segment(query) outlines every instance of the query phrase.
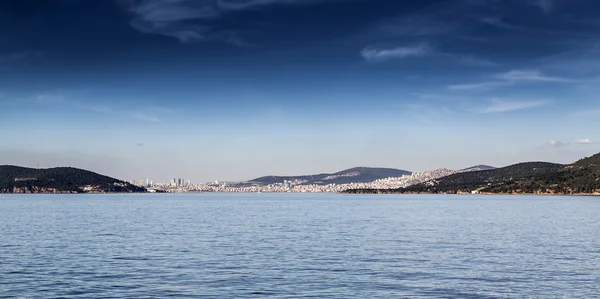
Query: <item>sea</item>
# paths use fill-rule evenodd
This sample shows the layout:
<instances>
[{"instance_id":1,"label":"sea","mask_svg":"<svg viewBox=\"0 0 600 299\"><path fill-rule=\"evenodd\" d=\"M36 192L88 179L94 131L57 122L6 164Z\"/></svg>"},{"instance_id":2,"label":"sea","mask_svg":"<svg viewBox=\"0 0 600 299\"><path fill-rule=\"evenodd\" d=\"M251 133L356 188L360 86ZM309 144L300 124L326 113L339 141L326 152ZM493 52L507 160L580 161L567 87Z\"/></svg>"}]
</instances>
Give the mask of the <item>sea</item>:
<instances>
[{"instance_id":1,"label":"sea","mask_svg":"<svg viewBox=\"0 0 600 299\"><path fill-rule=\"evenodd\" d=\"M439 195L363 195L267 193L252 194L198 193L190 194L67 195L0 195L0 298L363 298L600 298L600 197Z\"/></svg>"}]
</instances>

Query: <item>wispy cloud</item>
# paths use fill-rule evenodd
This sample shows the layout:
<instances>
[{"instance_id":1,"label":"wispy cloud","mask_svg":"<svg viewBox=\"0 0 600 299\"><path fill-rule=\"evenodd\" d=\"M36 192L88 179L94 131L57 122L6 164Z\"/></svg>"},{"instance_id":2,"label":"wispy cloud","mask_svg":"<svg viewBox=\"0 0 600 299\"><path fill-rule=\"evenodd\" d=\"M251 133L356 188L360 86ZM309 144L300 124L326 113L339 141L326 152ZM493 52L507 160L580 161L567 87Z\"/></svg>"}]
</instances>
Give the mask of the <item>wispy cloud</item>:
<instances>
[{"instance_id":1,"label":"wispy cloud","mask_svg":"<svg viewBox=\"0 0 600 299\"><path fill-rule=\"evenodd\" d=\"M459 91L478 91L487 90L499 87L509 86L526 83L572 83L577 82L577 80L561 77L553 76L549 76L537 70L512 70L505 73L497 74L493 76L496 80L473 83L461 84L453 84L446 87L449 89Z\"/></svg>"},{"instance_id":2,"label":"wispy cloud","mask_svg":"<svg viewBox=\"0 0 600 299\"><path fill-rule=\"evenodd\" d=\"M499 18L495 17L484 17L480 20L484 23L491 26L503 29L516 29L516 26L513 25L506 22Z\"/></svg>"},{"instance_id":3,"label":"wispy cloud","mask_svg":"<svg viewBox=\"0 0 600 299\"><path fill-rule=\"evenodd\" d=\"M350 1L348 0L142 0L138 1L130 0L122 0L121 2L133 17L130 24L133 28L143 33L161 35L175 38L184 43L203 41L219 41L239 46L248 44L241 39L237 30L229 25L220 27L220 19L237 11L254 9L261 6L278 5L306 5L326 1Z\"/></svg>"},{"instance_id":4,"label":"wispy cloud","mask_svg":"<svg viewBox=\"0 0 600 299\"><path fill-rule=\"evenodd\" d=\"M549 13L553 11L555 7L555 4L553 0L532 0L531 3L531 4L536 6L540 8L544 13Z\"/></svg>"},{"instance_id":5,"label":"wispy cloud","mask_svg":"<svg viewBox=\"0 0 600 299\"><path fill-rule=\"evenodd\" d=\"M385 36L428 36L446 34L456 30L455 26L451 23L443 20L443 16L431 13L429 14L424 14L406 15L384 20L378 24L375 30L382 33Z\"/></svg>"},{"instance_id":6,"label":"wispy cloud","mask_svg":"<svg viewBox=\"0 0 600 299\"><path fill-rule=\"evenodd\" d=\"M500 66L500 64L492 61L472 56L468 55L451 55L456 58L459 63L462 63L468 65L486 67L495 67Z\"/></svg>"},{"instance_id":7,"label":"wispy cloud","mask_svg":"<svg viewBox=\"0 0 600 299\"><path fill-rule=\"evenodd\" d=\"M590 41L574 42L567 45L570 49L560 53L547 56L540 59L539 63L547 70L554 71L588 78L597 76L600 71L600 61L598 58L600 55L600 37ZM600 23L598 23L597 28L600 28Z\"/></svg>"},{"instance_id":8,"label":"wispy cloud","mask_svg":"<svg viewBox=\"0 0 600 299\"><path fill-rule=\"evenodd\" d=\"M204 26L189 22L191 21L217 18L220 12L214 5L208 4L210 2L202 1L168 0L143 0L141 1L129 1L125 4L130 12L134 16L130 23L133 28L143 33L163 35L176 38L182 42L188 42L207 39L206 35L210 32L210 27L205 25Z\"/></svg>"},{"instance_id":9,"label":"wispy cloud","mask_svg":"<svg viewBox=\"0 0 600 299\"><path fill-rule=\"evenodd\" d=\"M60 95L43 93L33 96L29 102L41 106L55 106L59 105L92 112L99 113L108 114L131 118L148 122L161 122L161 119L150 114L147 112L158 111L163 111L159 108L149 108L144 111L122 112L128 109L119 109L100 103L90 101L76 100L70 98L64 95Z\"/></svg>"},{"instance_id":10,"label":"wispy cloud","mask_svg":"<svg viewBox=\"0 0 600 299\"><path fill-rule=\"evenodd\" d=\"M229 10L238 10L249 9L262 6L271 5L292 5L309 4L317 2L323 2L323 0L260 0L217 0L218 6L220 9ZM329 2L334 2L337 0L329 0ZM338 0L338 2L341 1L343 0Z\"/></svg>"},{"instance_id":11,"label":"wispy cloud","mask_svg":"<svg viewBox=\"0 0 600 299\"><path fill-rule=\"evenodd\" d=\"M600 117L600 109L592 109L594 108L586 110L578 111L577 111L571 114L571 117L580 118L596 118Z\"/></svg>"},{"instance_id":12,"label":"wispy cloud","mask_svg":"<svg viewBox=\"0 0 600 299\"><path fill-rule=\"evenodd\" d=\"M26 64L39 58L42 57L43 53L39 51L21 51L19 52L14 52L2 54L0 52L0 68L6 68L17 65L21 65Z\"/></svg>"},{"instance_id":13,"label":"wispy cloud","mask_svg":"<svg viewBox=\"0 0 600 299\"><path fill-rule=\"evenodd\" d=\"M454 110L447 107L438 103L422 102L421 103L403 104L394 106L401 109L406 115L416 121L424 123L429 124L435 123L447 117L455 114Z\"/></svg>"},{"instance_id":14,"label":"wispy cloud","mask_svg":"<svg viewBox=\"0 0 600 299\"><path fill-rule=\"evenodd\" d=\"M544 106L550 104L552 101L544 99L538 100L525 100L503 99L493 99L487 107L480 108L477 112L481 114L486 114L501 113L522 110L538 107Z\"/></svg>"},{"instance_id":15,"label":"wispy cloud","mask_svg":"<svg viewBox=\"0 0 600 299\"><path fill-rule=\"evenodd\" d=\"M488 90L494 88L503 86L512 85L513 83L506 81L488 81L486 82L475 83L461 84L456 84L450 85L449 84L448 89L458 91L472 91L477 90L475 91Z\"/></svg>"},{"instance_id":16,"label":"wispy cloud","mask_svg":"<svg viewBox=\"0 0 600 299\"><path fill-rule=\"evenodd\" d=\"M100 103L89 102L69 99L68 97L62 95L48 94L38 94L33 97L33 103L39 105L64 105L74 107L79 109L86 110L103 113L113 113L115 110L112 108L104 105Z\"/></svg>"},{"instance_id":17,"label":"wispy cloud","mask_svg":"<svg viewBox=\"0 0 600 299\"><path fill-rule=\"evenodd\" d=\"M585 145L589 145L600 144L600 142L589 140L591 139L579 139L572 142L565 142L557 140L552 140L548 142L548 146L549 145L556 148L568 146Z\"/></svg>"},{"instance_id":18,"label":"wispy cloud","mask_svg":"<svg viewBox=\"0 0 600 299\"><path fill-rule=\"evenodd\" d=\"M496 75L497 79L513 82L553 82L562 83L575 82L576 80L560 77L555 77L546 75L541 72L537 70L512 70L508 72L503 74Z\"/></svg>"},{"instance_id":19,"label":"wispy cloud","mask_svg":"<svg viewBox=\"0 0 600 299\"><path fill-rule=\"evenodd\" d=\"M361 51L361 55L367 62L381 62L398 59L425 57L429 57L444 58L463 65L483 67L494 67L500 65L491 61L475 57L470 55L466 55L436 51L433 47L426 43L420 43L411 45L392 48L372 47L366 47Z\"/></svg>"},{"instance_id":20,"label":"wispy cloud","mask_svg":"<svg viewBox=\"0 0 600 299\"><path fill-rule=\"evenodd\" d=\"M409 93L410 96L415 96L419 98L419 99L428 100L437 100L445 98L441 95L429 93L425 93L413 92L414 93Z\"/></svg>"},{"instance_id":21,"label":"wispy cloud","mask_svg":"<svg viewBox=\"0 0 600 299\"><path fill-rule=\"evenodd\" d=\"M589 139L579 139L574 142L575 144L586 145L596 144L600 143L600 142L596 141L593 141Z\"/></svg>"},{"instance_id":22,"label":"wispy cloud","mask_svg":"<svg viewBox=\"0 0 600 299\"><path fill-rule=\"evenodd\" d=\"M150 122L161 122L161 119L158 118L153 116L148 115L144 113L138 112L135 113L131 116L136 119L145 121Z\"/></svg>"},{"instance_id":23,"label":"wispy cloud","mask_svg":"<svg viewBox=\"0 0 600 299\"><path fill-rule=\"evenodd\" d=\"M548 146L549 145L553 147L557 147L555 148L566 146L571 144L567 142L563 142L558 140L552 140L548 142Z\"/></svg>"},{"instance_id":24,"label":"wispy cloud","mask_svg":"<svg viewBox=\"0 0 600 299\"><path fill-rule=\"evenodd\" d=\"M39 51L22 51L20 52L15 52L3 55L0 55L0 62L18 62L31 59L34 58L40 57L43 53Z\"/></svg>"},{"instance_id":25,"label":"wispy cloud","mask_svg":"<svg viewBox=\"0 0 600 299\"><path fill-rule=\"evenodd\" d=\"M139 16L140 19L144 21L159 23L180 21L198 19L213 18L219 15L219 11L210 5L206 5L201 2L183 1L171 0L169 1L142 1L140 5L131 7L131 12Z\"/></svg>"},{"instance_id":26,"label":"wispy cloud","mask_svg":"<svg viewBox=\"0 0 600 299\"><path fill-rule=\"evenodd\" d=\"M416 45L406 46L391 48L384 48L368 47L362 50L361 54L364 59L369 62L379 62L386 61L394 59L401 59L413 57L421 57L426 56L433 53L433 49L427 44L422 43Z\"/></svg>"}]
</instances>

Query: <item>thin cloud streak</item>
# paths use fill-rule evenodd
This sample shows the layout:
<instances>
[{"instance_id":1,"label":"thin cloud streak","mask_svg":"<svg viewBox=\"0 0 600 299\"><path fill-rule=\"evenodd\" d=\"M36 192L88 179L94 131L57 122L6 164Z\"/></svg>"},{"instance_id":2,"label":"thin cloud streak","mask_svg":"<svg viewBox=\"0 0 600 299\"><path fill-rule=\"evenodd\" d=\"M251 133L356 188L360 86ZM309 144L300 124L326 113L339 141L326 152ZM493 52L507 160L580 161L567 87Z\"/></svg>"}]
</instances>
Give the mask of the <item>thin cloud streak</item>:
<instances>
[{"instance_id":1,"label":"thin cloud streak","mask_svg":"<svg viewBox=\"0 0 600 299\"><path fill-rule=\"evenodd\" d=\"M495 27L509 30L516 29L516 27L498 18L494 17L483 17L485 18L481 18L481 21L486 24Z\"/></svg>"},{"instance_id":2,"label":"thin cloud streak","mask_svg":"<svg viewBox=\"0 0 600 299\"><path fill-rule=\"evenodd\" d=\"M61 95L41 94L33 96L31 101L27 101L41 106L54 105L60 105L73 107L77 109L85 110L98 113L108 114L125 116L129 118L150 122L161 122L162 120L158 118L139 111L129 114L120 112L120 110L115 108L97 103L80 101L69 99Z\"/></svg>"},{"instance_id":3,"label":"thin cloud streak","mask_svg":"<svg viewBox=\"0 0 600 299\"><path fill-rule=\"evenodd\" d=\"M569 146L584 145L589 145L600 144L600 142L589 140L591 139L578 139L580 140L576 140L573 142L565 142L558 140L552 140L548 142L548 145L558 148L559 147Z\"/></svg>"},{"instance_id":4,"label":"thin cloud streak","mask_svg":"<svg viewBox=\"0 0 600 299\"><path fill-rule=\"evenodd\" d=\"M477 111L480 114L488 114L501 113L522 110L544 106L549 104L552 101L546 100L513 100L495 99L491 101L491 105L483 108Z\"/></svg>"},{"instance_id":5,"label":"thin cloud streak","mask_svg":"<svg viewBox=\"0 0 600 299\"><path fill-rule=\"evenodd\" d=\"M21 51L19 52L15 52L4 54L0 54L0 69L8 69L13 67L27 65L31 62L34 61L43 56L43 52L37 51Z\"/></svg>"},{"instance_id":6,"label":"thin cloud streak","mask_svg":"<svg viewBox=\"0 0 600 299\"><path fill-rule=\"evenodd\" d=\"M574 142L575 144L586 145L596 144L600 143L600 142L596 141L593 141L589 139L579 139Z\"/></svg>"},{"instance_id":7,"label":"thin cloud streak","mask_svg":"<svg viewBox=\"0 0 600 299\"><path fill-rule=\"evenodd\" d=\"M382 48L368 47L362 50L361 54L364 59L369 62L381 62L390 60L395 59L402 59L412 57L421 57L429 55L433 52L432 48L426 44L418 44L418 45L399 47L386 49Z\"/></svg>"},{"instance_id":8,"label":"thin cloud streak","mask_svg":"<svg viewBox=\"0 0 600 299\"><path fill-rule=\"evenodd\" d=\"M395 105L394 108L400 108L405 115L411 118L416 121L427 124L434 124L447 117L456 114L453 110L447 107L441 106L437 104L427 103L417 103L413 104Z\"/></svg>"},{"instance_id":9,"label":"thin cloud streak","mask_svg":"<svg viewBox=\"0 0 600 299\"><path fill-rule=\"evenodd\" d=\"M555 148L566 146L571 144L567 142L563 142L558 140L552 140L548 142L548 146L549 145L553 147L557 147Z\"/></svg>"},{"instance_id":10,"label":"thin cloud streak","mask_svg":"<svg viewBox=\"0 0 600 299\"><path fill-rule=\"evenodd\" d=\"M549 13L553 11L555 7L555 4L553 0L534 0L532 4L538 7L545 13Z\"/></svg>"},{"instance_id":11,"label":"thin cloud streak","mask_svg":"<svg viewBox=\"0 0 600 299\"><path fill-rule=\"evenodd\" d=\"M366 47L360 52L363 59L369 62L382 62L398 59L426 57L431 57L446 58L461 64L480 67L494 67L499 66L499 64L483 59L467 55L439 52L432 48L429 44L422 43L415 45L391 48Z\"/></svg>"},{"instance_id":12,"label":"thin cloud streak","mask_svg":"<svg viewBox=\"0 0 600 299\"><path fill-rule=\"evenodd\" d=\"M576 82L576 80L565 78L548 76L539 71L535 70L511 70L509 72L495 76L499 79L508 81L519 82L527 81L532 82L554 82L563 83Z\"/></svg>"},{"instance_id":13,"label":"thin cloud streak","mask_svg":"<svg viewBox=\"0 0 600 299\"><path fill-rule=\"evenodd\" d=\"M449 33L457 29L453 25L440 19L439 17L433 14L417 14L415 15L403 16L385 20L378 24L375 30L385 36L429 36Z\"/></svg>"},{"instance_id":14,"label":"thin cloud streak","mask_svg":"<svg viewBox=\"0 0 600 299\"><path fill-rule=\"evenodd\" d=\"M217 1L219 9L230 10L238 10L251 9L257 7L271 5L291 5L298 4L296 5L306 4L310 4L318 2L326 2L328 1L318 0L219 0ZM332 0L328 2L334 2L335 0ZM342 0L337 0L338 1L344 1Z\"/></svg>"},{"instance_id":15,"label":"thin cloud streak","mask_svg":"<svg viewBox=\"0 0 600 299\"><path fill-rule=\"evenodd\" d=\"M161 119L141 113L135 113L134 115L133 113L133 118L149 122L161 122Z\"/></svg>"},{"instance_id":16,"label":"thin cloud streak","mask_svg":"<svg viewBox=\"0 0 600 299\"><path fill-rule=\"evenodd\" d=\"M163 22L172 22L199 19L214 18L218 16L219 12L211 6L202 4L198 5L193 5L193 2L185 1L143 1L139 6L133 6L130 10L131 12L139 16L142 21L159 23ZM182 4L188 2L187 6Z\"/></svg>"},{"instance_id":17,"label":"thin cloud streak","mask_svg":"<svg viewBox=\"0 0 600 299\"><path fill-rule=\"evenodd\" d=\"M490 81L486 82L477 83L463 84L455 84L447 86L448 90L461 91L480 91L487 90L498 87L513 85L513 83L511 82L493 81Z\"/></svg>"},{"instance_id":18,"label":"thin cloud streak","mask_svg":"<svg viewBox=\"0 0 600 299\"><path fill-rule=\"evenodd\" d=\"M487 81L475 83L459 84L454 84L446 86L449 90L462 91L477 91L488 90L499 87L509 86L526 83L573 83L578 82L577 80L561 77L548 76L537 70L512 70L508 72L494 75L495 81Z\"/></svg>"},{"instance_id":19,"label":"thin cloud streak","mask_svg":"<svg viewBox=\"0 0 600 299\"><path fill-rule=\"evenodd\" d=\"M501 64L491 61L488 60L475 57L466 55L458 55L457 57L458 61L464 64L468 65L486 67L494 67L501 66Z\"/></svg>"},{"instance_id":20,"label":"thin cloud streak","mask_svg":"<svg viewBox=\"0 0 600 299\"><path fill-rule=\"evenodd\" d=\"M591 110L587 110L577 111L571 114L572 117L579 118L583 117L588 118L592 118L600 117L600 109L589 109Z\"/></svg>"},{"instance_id":21,"label":"thin cloud streak","mask_svg":"<svg viewBox=\"0 0 600 299\"><path fill-rule=\"evenodd\" d=\"M342 2L351 0L143 0L139 1L125 0L121 2L133 17L130 22L131 27L143 33L161 35L175 38L184 43L215 41L219 41L238 46L243 46L247 43L241 39L233 29L219 29L219 20L229 14L244 10L251 10L259 7L273 5L306 5L324 2Z\"/></svg>"}]
</instances>

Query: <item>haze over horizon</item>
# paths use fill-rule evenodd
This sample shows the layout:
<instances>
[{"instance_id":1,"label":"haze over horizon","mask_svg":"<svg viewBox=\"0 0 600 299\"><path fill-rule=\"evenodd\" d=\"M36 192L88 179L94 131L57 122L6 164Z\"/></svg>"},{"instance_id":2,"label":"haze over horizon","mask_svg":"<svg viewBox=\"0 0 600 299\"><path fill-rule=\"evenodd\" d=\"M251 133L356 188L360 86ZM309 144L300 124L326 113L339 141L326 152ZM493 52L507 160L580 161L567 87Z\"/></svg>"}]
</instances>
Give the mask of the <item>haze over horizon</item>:
<instances>
[{"instance_id":1,"label":"haze over horizon","mask_svg":"<svg viewBox=\"0 0 600 299\"><path fill-rule=\"evenodd\" d=\"M442 168L460 169L483 163L499 167L525 161L568 163L600 151L600 59L600 2L589 0L434 0L414 1L380 0L141 0L94 1L74 0L1 0L0 6L0 163L33 167L74 166L127 180L146 178L165 182L176 176L198 182L217 180L245 180L267 175L297 175L334 172L357 166L386 167L420 171Z\"/></svg>"}]
</instances>

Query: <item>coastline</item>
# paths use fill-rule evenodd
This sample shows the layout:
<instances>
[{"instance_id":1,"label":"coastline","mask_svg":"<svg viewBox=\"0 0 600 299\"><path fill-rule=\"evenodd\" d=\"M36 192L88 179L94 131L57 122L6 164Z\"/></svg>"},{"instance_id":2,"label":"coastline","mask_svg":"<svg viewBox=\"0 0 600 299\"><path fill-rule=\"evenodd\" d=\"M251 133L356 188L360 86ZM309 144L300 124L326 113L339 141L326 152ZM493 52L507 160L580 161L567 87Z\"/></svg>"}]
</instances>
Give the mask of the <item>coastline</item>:
<instances>
[{"instance_id":1,"label":"coastline","mask_svg":"<svg viewBox=\"0 0 600 299\"><path fill-rule=\"evenodd\" d=\"M454 193L444 193L422 192L382 192L378 190L373 192L351 192L343 191L338 194L345 194L366 195L370 194L375 195L453 195L476 196L476 195L489 196L499 195L506 196L520 196L518 195L539 196L600 196L600 192L592 193L538 193L540 192L532 193L517 192L505 193L490 193L486 192L480 193L458 192Z\"/></svg>"},{"instance_id":2,"label":"coastline","mask_svg":"<svg viewBox=\"0 0 600 299\"><path fill-rule=\"evenodd\" d=\"M449 195L472 196L538 196L542 197L559 196L595 197L600 197L600 193L476 193L476 194L464 192L465 193L440 193L418 192L344 192L346 191L338 192L263 192L259 193L255 192L197 192L141 192L87 192L65 191L53 192L0 192L0 195L113 195L136 194L295 194L328 194L351 195Z\"/></svg>"}]
</instances>

